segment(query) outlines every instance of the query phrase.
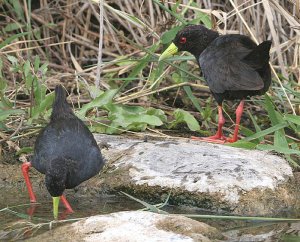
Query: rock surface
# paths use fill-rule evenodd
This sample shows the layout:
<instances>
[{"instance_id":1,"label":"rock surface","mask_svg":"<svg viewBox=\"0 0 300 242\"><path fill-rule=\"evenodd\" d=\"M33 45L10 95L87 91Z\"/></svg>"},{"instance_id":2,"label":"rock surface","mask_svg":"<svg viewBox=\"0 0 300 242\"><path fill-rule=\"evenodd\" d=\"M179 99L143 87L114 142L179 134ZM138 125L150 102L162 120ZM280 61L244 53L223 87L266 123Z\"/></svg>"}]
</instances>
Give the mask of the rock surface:
<instances>
[{"instance_id":1,"label":"rock surface","mask_svg":"<svg viewBox=\"0 0 300 242\"><path fill-rule=\"evenodd\" d=\"M172 242L185 242L200 241L207 242L218 239L224 239L224 236L215 228L203 223L181 216L156 214L142 211L132 211L130 212L121 212L104 215L93 216L72 224L63 226L30 239L28 241L84 241L90 242L94 241L109 242L122 242L126 241L135 242Z\"/></svg>"},{"instance_id":2,"label":"rock surface","mask_svg":"<svg viewBox=\"0 0 300 242\"><path fill-rule=\"evenodd\" d=\"M101 173L102 180L98 183L99 187L103 187L107 190L119 191L120 190L135 194L140 198L155 198L163 200L170 191L172 191L170 202L174 204L189 204L208 209L223 210L245 215L272 215L274 211L279 212L299 205L297 198L292 170L288 163L281 157L260 151L239 149L223 145L212 144L184 139L180 141L169 140L144 142L143 140L125 138L118 136L96 135L96 139L99 143L106 144L107 149L101 149L108 162L105 171Z\"/></svg>"}]
</instances>

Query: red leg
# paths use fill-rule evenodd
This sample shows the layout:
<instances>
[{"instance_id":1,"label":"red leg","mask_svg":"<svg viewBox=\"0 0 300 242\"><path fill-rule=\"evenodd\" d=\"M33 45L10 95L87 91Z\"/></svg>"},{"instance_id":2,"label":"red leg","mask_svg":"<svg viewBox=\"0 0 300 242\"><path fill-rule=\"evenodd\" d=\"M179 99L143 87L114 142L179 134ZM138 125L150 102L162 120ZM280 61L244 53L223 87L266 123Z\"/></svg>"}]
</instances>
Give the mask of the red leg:
<instances>
[{"instance_id":1,"label":"red leg","mask_svg":"<svg viewBox=\"0 0 300 242\"><path fill-rule=\"evenodd\" d=\"M28 191L30 199L30 202L36 202L36 198L32 188L32 185L30 181L28 171L29 173L29 168L31 167L31 163L29 162L24 162L22 165L22 171L25 181Z\"/></svg>"},{"instance_id":2,"label":"red leg","mask_svg":"<svg viewBox=\"0 0 300 242\"><path fill-rule=\"evenodd\" d=\"M238 135L240 122L243 111L244 104L244 100L242 100L238 106L236 110L236 121L234 133L232 138L226 140L226 142L228 142L232 143L237 141L238 139Z\"/></svg>"},{"instance_id":3,"label":"red leg","mask_svg":"<svg viewBox=\"0 0 300 242\"><path fill-rule=\"evenodd\" d=\"M199 140L216 143L225 143L226 139L223 135L222 128L225 122L225 119L223 115L222 107L220 104L218 107L218 128L217 132L214 136L206 137L196 137L192 136L191 139L195 140Z\"/></svg>"},{"instance_id":4,"label":"red leg","mask_svg":"<svg viewBox=\"0 0 300 242\"><path fill-rule=\"evenodd\" d=\"M67 210L68 213L73 213L74 212L71 206L63 194L61 197L60 195L60 198L62 202Z\"/></svg>"},{"instance_id":5,"label":"red leg","mask_svg":"<svg viewBox=\"0 0 300 242\"><path fill-rule=\"evenodd\" d=\"M27 213L31 218L35 212L37 205L38 204L32 204L31 203L30 208L27 209Z\"/></svg>"}]
</instances>

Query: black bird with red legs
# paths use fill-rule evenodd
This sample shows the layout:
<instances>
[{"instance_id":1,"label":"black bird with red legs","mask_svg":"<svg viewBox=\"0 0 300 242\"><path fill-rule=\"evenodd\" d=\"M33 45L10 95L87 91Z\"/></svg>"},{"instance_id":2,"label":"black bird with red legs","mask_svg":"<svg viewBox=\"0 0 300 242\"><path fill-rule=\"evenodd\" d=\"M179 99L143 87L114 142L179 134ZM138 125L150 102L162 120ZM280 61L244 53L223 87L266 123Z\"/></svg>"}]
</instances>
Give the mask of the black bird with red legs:
<instances>
[{"instance_id":1,"label":"black bird with red legs","mask_svg":"<svg viewBox=\"0 0 300 242\"><path fill-rule=\"evenodd\" d=\"M159 60L165 59L173 55L179 51L187 51L194 55L212 94L218 103L218 128L217 132L214 136L202 138L194 137L193 138L217 143L234 142L238 140L238 135L239 127L244 105L244 98L256 95L263 95L268 89L271 83L271 71L269 63L269 53L271 46L271 41L265 41L257 45L248 37L244 35L236 34L221 35L217 32L209 29L201 25L188 25L178 32L173 42L161 55ZM234 133L232 138L227 138L223 135L222 128L225 122L222 109L222 104L224 100L241 100L236 110L236 121Z\"/></svg>"},{"instance_id":2,"label":"black bird with red legs","mask_svg":"<svg viewBox=\"0 0 300 242\"><path fill-rule=\"evenodd\" d=\"M45 175L45 181L46 187L53 199L53 210L54 218L57 219L58 213L59 200L61 199L63 203L69 212L73 212L72 208L63 195L64 190L73 188L99 173L104 163L100 150L92 134L87 127L73 112L66 100L66 92L62 86L58 85L55 89L55 99L53 104L53 108L49 124L40 132L35 143L34 154L32 162L23 163L22 170L28 190L31 202L36 202L36 198L32 188L28 173L30 167L32 166L37 170Z\"/></svg>"}]
</instances>

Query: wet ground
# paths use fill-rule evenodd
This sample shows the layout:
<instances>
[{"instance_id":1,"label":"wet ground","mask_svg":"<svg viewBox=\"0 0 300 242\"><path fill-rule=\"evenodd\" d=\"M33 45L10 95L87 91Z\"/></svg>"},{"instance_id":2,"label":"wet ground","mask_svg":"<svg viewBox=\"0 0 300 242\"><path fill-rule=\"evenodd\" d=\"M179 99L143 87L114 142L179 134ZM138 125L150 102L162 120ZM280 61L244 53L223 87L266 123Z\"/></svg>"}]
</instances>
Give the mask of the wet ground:
<instances>
[{"instance_id":1,"label":"wet ground","mask_svg":"<svg viewBox=\"0 0 300 242\"><path fill-rule=\"evenodd\" d=\"M39 205L30 206L28 194L25 185L20 168L21 164L15 164L0 164L0 241L14 240L28 238L49 229L53 218L52 211L52 198L47 192L44 183L43 176L33 169L30 173ZM125 196L118 193L107 195L105 191L97 192L92 188L96 185L100 177L95 177L90 180L80 185L78 189L67 191L66 196L75 212L72 214L64 214L64 208L60 205L60 218L70 220L95 215L104 214L121 211L141 209L143 206L137 202L130 199ZM271 238L269 241L300 241L300 224L296 223L271 223L246 221L201 219L205 222L221 230L229 237L237 239L227 241L265 241ZM169 213L194 214L209 214L212 212L193 207L177 206L168 205L163 209ZM277 216L295 218L299 212L295 211L288 211L284 214L278 215ZM55 224L53 227L61 225ZM215 210L212 214L216 214Z\"/></svg>"}]
</instances>

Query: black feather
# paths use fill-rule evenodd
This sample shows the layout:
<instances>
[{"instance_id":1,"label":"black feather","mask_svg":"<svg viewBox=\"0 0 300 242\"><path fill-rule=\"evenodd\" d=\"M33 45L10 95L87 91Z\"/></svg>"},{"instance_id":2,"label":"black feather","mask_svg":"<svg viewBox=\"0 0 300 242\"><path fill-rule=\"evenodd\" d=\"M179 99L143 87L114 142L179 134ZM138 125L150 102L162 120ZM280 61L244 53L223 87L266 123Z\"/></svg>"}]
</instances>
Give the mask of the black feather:
<instances>
[{"instance_id":1,"label":"black feather","mask_svg":"<svg viewBox=\"0 0 300 242\"><path fill-rule=\"evenodd\" d=\"M32 165L40 172L46 175L46 185L49 192L52 196L60 196L65 188L73 188L81 183L97 174L104 165L100 150L92 134L84 123L78 118L74 114L66 100L66 93L61 85L55 87L55 98L50 123L41 131L36 140Z\"/></svg>"}]
</instances>

